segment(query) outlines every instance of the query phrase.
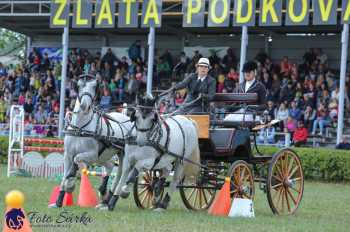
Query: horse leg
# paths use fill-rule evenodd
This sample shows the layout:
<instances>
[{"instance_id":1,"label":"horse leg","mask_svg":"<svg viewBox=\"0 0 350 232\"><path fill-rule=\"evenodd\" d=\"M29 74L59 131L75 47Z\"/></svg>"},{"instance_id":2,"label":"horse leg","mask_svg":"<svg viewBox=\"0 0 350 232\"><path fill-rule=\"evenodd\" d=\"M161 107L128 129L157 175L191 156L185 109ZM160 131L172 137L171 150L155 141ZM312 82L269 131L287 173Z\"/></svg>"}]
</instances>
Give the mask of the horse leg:
<instances>
[{"instance_id":1,"label":"horse leg","mask_svg":"<svg viewBox=\"0 0 350 232\"><path fill-rule=\"evenodd\" d=\"M160 203L162 198L161 198L163 190L164 190L164 186L166 182L166 178L169 176L170 172L168 169L164 168L162 170L162 174L153 184L154 194L154 198L152 203L155 207Z\"/></svg>"},{"instance_id":2,"label":"horse leg","mask_svg":"<svg viewBox=\"0 0 350 232\"><path fill-rule=\"evenodd\" d=\"M84 152L77 154L74 158L74 163L78 165L79 167L79 165L83 168L87 168L87 166L88 164L96 162L98 158L98 151L87 151L89 152Z\"/></svg>"},{"instance_id":3,"label":"horse leg","mask_svg":"<svg viewBox=\"0 0 350 232\"><path fill-rule=\"evenodd\" d=\"M123 154L118 156L119 160L119 166L118 166L116 175L113 179L112 184L109 190L104 198L102 202L103 205L107 205L109 201L113 195L120 180L122 174L123 164L124 155Z\"/></svg>"},{"instance_id":4,"label":"horse leg","mask_svg":"<svg viewBox=\"0 0 350 232\"><path fill-rule=\"evenodd\" d=\"M122 187L121 192L123 196L125 196L129 194L132 190L133 184L136 183L138 177L139 171L144 170L151 170L155 161L155 158L149 158L147 159L142 159L137 161L134 167L130 173L129 173L127 182Z\"/></svg>"},{"instance_id":5,"label":"horse leg","mask_svg":"<svg viewBox=\"0 0 350 232\"><path fill-rule=\"evenodd\" d=\"M72 157L71 158L65 150L64 157L64 173L60 186L60 191L55 203L49 205L50 208L59 208L63 206L63 202L66 191L70 193L74 191L76 171L74 172L75 167L74 164Z\"/></svg>"},{"instance_id":6,"label":"horse leg","mask_svg":"<svg viewBox=\"0 0 350 232\"><path fill-rule=\"evenodd\" d=\"M122 173L119 182L117 186L109 200L107 206L108 204L108 209L109 211L113 211L117 202L118 201L121 190L121 187L125 184L127 176L130 170L131 166L129 162L129 158L130 157L126 156L123 158ZM100 208L103 209L105 208Z\"/></svg>"},{"instance_id":7,"label":"horse leg","mask_svg":"<svg viewBox=\"0 0 350 232\"><path fill-rule=\"evenodd\" d=\"M183 166L178 160L177 162L173 179L170 184L169 190L167 192L161 202L156 205L156 207L155 211L162 211L166 209L169 205L170 200L172 195L176 190L179 183L183 176Z\"/></svg>"},{"instance_id":8,"label":"horse leg","mask_svg":"<svg viewBox=\"0 0 350 232\"><path fill-rule=\"evenodd\" d=\"M103 176L102 181L102 182L99 187L98 190L102 198L103 197L104 197L107 191L107 189L108 181L114 167L114 165L111 161L107 161L101 166L104 166L106 170L106 176Z\"/></svg>"}]
</instances>

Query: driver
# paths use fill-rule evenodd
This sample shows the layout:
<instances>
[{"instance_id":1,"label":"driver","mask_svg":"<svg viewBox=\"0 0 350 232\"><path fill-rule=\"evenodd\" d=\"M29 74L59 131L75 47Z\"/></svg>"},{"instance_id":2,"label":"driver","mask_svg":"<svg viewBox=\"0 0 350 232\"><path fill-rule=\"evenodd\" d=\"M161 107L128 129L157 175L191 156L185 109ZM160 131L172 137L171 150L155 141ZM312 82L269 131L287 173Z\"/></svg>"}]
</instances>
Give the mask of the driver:
<instances>
[{"instance_id":1,"label":"driver","mask_svg":"<svg viewBox=\"0 0 350 232\"><path fill-rule=\"evenodd\" d=\"M187 89L187 95L184 104L187 104L197 99L201 95L202 97L197 101L183 108L181 113L185 114L189 114L203 112L208 112L208 102L212 100L216 93L216 80L212 77L208 75L209 70L210 66L209 59L207 58L200 58L197 64L196 63L197 72L192 74L185 79L181 82L175 85L172 90L177 90L185 88Z\"/></svg>"},{"instance_id":2,"label":"driver","mask_svg":"<svg viewBox=\"0 0 350 232\"><path fill-rule=\"evenodd\" d=\"M261 82L256 79L257 71L257 64L253 61L249 61L244 64L242 71L244 74L244 82L240 84L238 88L234 91L237 93L257 93L257 97L258 97L256 104L256 105L260 105L258 109L264 110L266 107L266 91L265 87ZM244 111L245 110L241 109L233 114L231 114L227 115L224 120L227 121L244 121L254 121L254 120L251 114L246 114L245 116L243 115Z\"/></svg>"}]
</instances>

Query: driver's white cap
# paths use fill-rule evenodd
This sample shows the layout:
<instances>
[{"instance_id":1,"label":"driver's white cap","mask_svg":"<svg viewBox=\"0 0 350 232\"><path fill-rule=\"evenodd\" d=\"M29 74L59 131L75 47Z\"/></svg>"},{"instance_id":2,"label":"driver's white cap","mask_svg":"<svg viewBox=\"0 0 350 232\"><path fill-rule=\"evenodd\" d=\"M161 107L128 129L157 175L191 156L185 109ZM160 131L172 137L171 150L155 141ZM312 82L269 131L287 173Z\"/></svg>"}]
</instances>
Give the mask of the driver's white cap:
<instances>
[{"instance_id":1,"label":"driver's white cap","mask_svg":"<svg viewBox=\"0 0 350 232\"><path fill-rule=\"evenodd\" d=\"M207 58L200 58L197 64L200 65L204 65L209 67L210 65L209 59Z\"/></svg>"}]
</instances>

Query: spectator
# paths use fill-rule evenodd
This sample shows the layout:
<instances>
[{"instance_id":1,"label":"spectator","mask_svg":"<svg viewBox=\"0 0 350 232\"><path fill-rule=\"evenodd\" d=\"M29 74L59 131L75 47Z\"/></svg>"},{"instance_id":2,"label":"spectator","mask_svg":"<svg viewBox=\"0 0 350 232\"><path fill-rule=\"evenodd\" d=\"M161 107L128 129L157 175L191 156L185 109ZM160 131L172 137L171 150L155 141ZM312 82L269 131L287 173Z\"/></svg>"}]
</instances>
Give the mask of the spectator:
<instances>
[{"instance_id":1,"label":"spectator","mask_svg":"<svg viewBox=\"0 0 350 232\"><path fill-rule=\"evenodd\" d=\"M47 119L47 114L44 110L43 106L41 105L39 105L38 109L35 114L34 118L36 123L43 124L45 124Z\"/></svg>"},{"instance_id":2,"label":"spectator","mask_svg":"<svg viewBox=\"0 0 350 232\"><path fill-rule=\"evenodd\" d=\"M183 95L182 96L181 92L177 91L179 92L176 92L175 103L177 106L181 105L184 101L185 99Z\"/></svg>"},{"instance_id":3,"label":"spectator","mask_svg":"<svg viewBox=\"0 0 350 232\"><path fill-rule=\"evenodd\" d=\"M167 61L162 58L159 58L159 61L157 65L157 75L160 81L165 80L163 79L168 79L170 78L170 74L171 70L169 65Z\"/></svg>"},{"instance_id":4,"label":"spectator","mask_svg":"<svg viewBox=\"0 0 350 232\"><path fill-rule=\"evenodd\" d=\"M267 141L267 143L272 144L276 143L275 142L275 128L273 127L268 127L270 128L265 128L260 130L258 138L258 142L261 144L264 144L265 142L265 138Z\"/></svg>"},{"instance_id":5,"label":"spectator","mask_svg":"<svg viewBox=\"0 0 350 232\"><path fill-rule=\"evenodd\" d=\"M324 128L330 124L330 121L327 110L323 104L320 104L320 105L317 111L317 117L313 124L312 135L315 135L316 133L317 128L318 126L320 130L319 135L322 136L323 136Z\"/></svg>"},{"instance_id":6,"label":"spectator","mask_svg":"<svg viewBox=\"0 0 350 232\"><path fill-rule=\"evenodd\" d=\"M316 110L314 110L309 104L308 106L307 104L306 109L304 112L304 116L303 114L304 120L304 124L308 130L309 131L311 131L311 129L313 125L313 123L316 118Z\"/></svg>"},{"instance_id":7,"label":"spectator","mask_svg":"<svg viewBox=\"0 0 350 232\"><path fill-rule=\"evenodd\" d=\"M127 59L124 55L121 60L121 62L119 62L118 67L118 69L122 71L123 72L127 72L128 70L129 65L127 61Z\"/></svg>"},{"instance_id":8,"label":"spectator","mask_svg":"<svg viewBox=\"0 0 350 232\"><path fill-rule=\"evenodd\" d=\"M114 66L115 62L119 62L118 58L116 56L113 52L111 48L108 48L106 53L103 57L102 59L102 63L105 64L107 63L111 69Z\"/></svg>"},{"instance_id":9,"label":"spectator","mask_svg":"<svg viewBox=\"0 0 350 232\"><path fill-rule=\"evenodd\" d=\"M176 76L182 76L182 78L185 73L186 73L187 67L190 63L190 59L186 56L185 52L181 52L179 60L179 62L174 68L174 69Z\"/></svg>"},{"instance_id":10,"label":"spectator","mask_svg":"<svg viewBox=\"0 0 350 232\"><path fill-rule=\"evenodd\" d=\"M136 40L130 47L128 50L128 53L130 60L135 61L138 59L141 59L141 42L140 40Z\"/></svg>"},{"instance_id":11,"label":"spectator","mask_svg":"<svg viewBox=\"0 0 350 232\"><path fill-rule=\"evenodd\" d=\"M289 75L291 71L292 67L292 66L289 62L288 56L285 56L282 61L280 65L281 69L281 74L284 75Z\"/></svg>"},{"instance_id":12,"label":"spectator","mask_svg":"<svg viewBox=\"0 0 350 232\"><path fill-rule=\"evenodd\" d=\"M4 66L0 61L0 77L4 77L7 76L7 70L5 66L4 68Z\"/></svg>"},{"instance_id":13,"label":"spectator","mask_svg":"<svg viewBox=\"0 0 350 232\"><path fill-rule=\"evenodd\" d=\"M7 109L6 103L4 99L4 96L0 94L0 123L1 123L5 122L6 114L6 107Z\"/></svg>"},{"instance_id":14,"label":"spectator","mask_svg":"<svg viewBox=\"0 0 350 232\"><path fill-rule=\"evenodd\" d=\"M136 98L136 95L138 91L139 87L139 82L141 81L136 80L135 75L131 75L129 80L128 87L129 100L130 102L134 102Z\"/></svg>"},{"instance_id":15,"label":"spectator","mask_svg":"<svg viewBox=\"0 0 350 232\"><path fill-rule=\"evenodd\" d=\"M288 116L288 117L284 131L287 132L291 133L293 135L294 132L296 128L297 127L296 122L291 116Z\"/></svg>"},{"instance_id":16,"label":"spectator","mask_svg":"<svg viewBox=\"0 0 350 232\"><path fill-rule=\"evenodd\" d=\"M234 53L234 49L232 48L228 48L224 57L222 61L222 63L224 66L226 72L232 69L235 69L237 65L237 59Z\"/></svg>"},{"instance_id":17,"label":"spectator","mask_svg":"<svg viewBox=\"0 0 350 232\"><path fill-rule=\"evenodd\" d=\"M100 102L100 106L103 110L107 111L111 108L112 102L112 97L110 95L109 90L105 88L103 91L103 96L101 98Z\"/></svg>"},{"instance_id":18,"label":"spectator","mask_svg":"<svg viewBox=\"0 0 350 232\"><path fill-rule=\"evenodd\" d=\"M124 94L125 84L125 80L121 74L117 75L116 76L116 80L117 94L118 98L117 96L117 101L122 102L124 101Z\"/></svg>"},{"instance_id":19,"label":"spectator","mask_svg":"<svg viewBox=\"0 0 350 232\"><path fill-rule=\"evenodd\" d=\"M280 120L280 130L283 131L284 131L284 128L287 122L287 121L289 114L288 110L283 102L282 104L281 102L279 109L277 110L276 117L277 120Z\"/></svg>"},{"instance_id":20,"label":"spectator","mask_svg":"<svg viewBox=\"0 0 350 232\"><path fill-rule=\"evenodd\" d=\"M301 115L301 111L297 106L295 101L292 101L291 104L291 108L289 110L289 116L290 116L295 120L297 121L300 120L302 113Z\"/></svg>"},{"instance_id":21,"label":"spectator","mask_svg":"<svg viewBox=\"0 0 350 232\"><path fill-rule=\"evenodd\" d=\"M295 147L299 147L306 144L307 142L308 135L308 131L306 127L305 129L304 123L301 119L298 123L297 127L294 132L293 137L293 142Z\"/></svg>"},{"instance_id":22,"label":"spectator","mask_svg":"<svg viewBox=\"0 0 350 232\"><path fill-rule=\"evenodd\" d=\"M276 109L274 105L273 101L268 101L267 104L267 108L266 110L268 111L268 115L270 120L274 120L276 116Z\"/></svg>"}]
</instances>

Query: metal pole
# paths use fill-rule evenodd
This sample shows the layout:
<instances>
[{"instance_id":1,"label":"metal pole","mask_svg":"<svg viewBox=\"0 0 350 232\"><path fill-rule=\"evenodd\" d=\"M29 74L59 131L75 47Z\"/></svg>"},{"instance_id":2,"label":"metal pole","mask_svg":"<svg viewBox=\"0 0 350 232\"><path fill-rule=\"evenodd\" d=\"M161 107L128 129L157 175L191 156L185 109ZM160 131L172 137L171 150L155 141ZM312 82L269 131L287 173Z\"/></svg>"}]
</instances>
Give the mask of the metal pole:
<instances>
[{"instance_id":1,"label":"metal pole","mask_svg":"<svg viewBox=\"0 0 350 232\"><path fill-rule=\"evenodd\" d=\"M240 75L239 79L239 83L242 83L244 80L244 74L242 72L243 66L246 60L246 55L248 43L248 27L246 26L242 26L242 33L241 46L240 63L240 69L239 71Z\"/></svg>"},{"instance_id":2,"label":"metal pole","mask_svg":"<svg viewBox=\"0 0 350 232\"><path fill-rule=\"evenodd\" d=\"M154 58L155 37L155 29L152 25L150 28L148 39L148 45L149 49L148 54L148 69L147 78L147 95L152 95L152 83Z\"/></svg>"},{"instance_id":3,"label":"metal pole","mask_svg":"<svg viewBox=\"0 0 350 232\"><path fill-rule=\"evenodd\" d=\"M69 39L69 26L68 26L64 28L64 32L62 38L62 46L63 50L62 63L61 82L60 95L60 104L59 123L59 132L58 134L61 139L63 136L64 119L65 107L65 82L67 74L68 55Z\"/></svg>"},{"instance_id":4,"label":"metal pole","mask_svg":"<svg viewBox=\"0 0 350 232\"><path fill-rule=\"evenodd\" d=\"M26 51L26 63L28 60L29 54L30 56L32 42L31 37L27 36L27 40Z\"/></svg>"},{"instance_id":5,"label":"metal pole","mask_svg":"<svg viewBox=\"0 0 350 232\"><path fill-rule=\"evenodd\" d=\"M346 70L347 60L347 52L348 48L349 32L349 25L344 23L341 41L342 45L341 60L340 81L340 92L338 109L339 113L338 117L337 136L337 143L338 145L341 141L343 133L343 129L344 111L344 107L345 87Z\"/></svg>"}]
</instances>

